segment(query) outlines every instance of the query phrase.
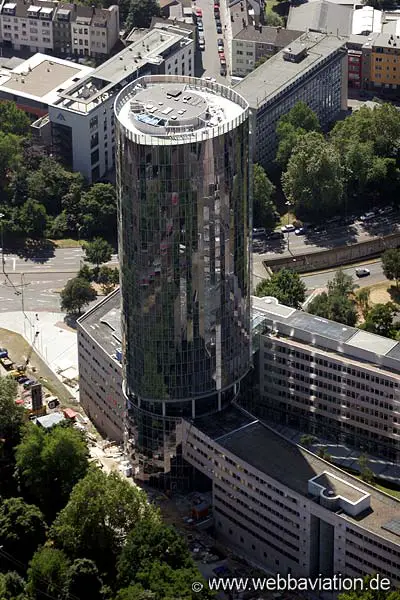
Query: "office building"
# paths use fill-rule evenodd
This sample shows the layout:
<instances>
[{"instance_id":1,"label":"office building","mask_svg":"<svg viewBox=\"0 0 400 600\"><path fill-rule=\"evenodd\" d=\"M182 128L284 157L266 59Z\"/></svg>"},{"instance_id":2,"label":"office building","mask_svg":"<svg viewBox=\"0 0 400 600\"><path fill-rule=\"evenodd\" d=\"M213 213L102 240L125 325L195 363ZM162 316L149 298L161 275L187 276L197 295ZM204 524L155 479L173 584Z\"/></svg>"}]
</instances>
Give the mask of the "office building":
<instances>
[{"instance_id":1,"label":"office building","mask_svg":"<svg viewBox=\"0 0 400 600\"><path fill-rule=\"evenodd\" d=\"M52 54L72 54L79 56L103 57L109 54L119 38L119 8L115 5L105 8L88 7L78 4L53 2L46 0L36 0L31 3L24 0L16 0L12 2L3 1L0 6L0 39L5 47L34 53L38 52Z\"/></svg>"},{"instance_id":2,"label":"office building","mask_svg":"<svg viewBox=\"0 0 400 600\"><path fill-rule=\"evenodd\" d=\"M219 411L237 396L242 378L249 372L251 362L250 317L250 240L251 222L249 127L249 107L245 100L233 90L216 83L185 76L144 76L122 89L116 100L115 109L117 128L117 188L119 211L119 239L122 299L122 330L124 365L124 389L128 405L128 448L136 476L155 485L183 487L188 485L190 473L181 458L181 419Z\"/></svg>"},{"instance_id":3,"label":"office building","mask_svg":"<svg viewBox=\"0 0 400 600\"><path fill-rule=\"evenodd\" d=\"M67 89L59 92L57 99L49 107L49 118L52 130L52 151L72 170L81 172L89 182L95 181L114 169L115 149L115 140L113 107L116 95L125 85L143 74L164 73L179 75L191 75L194 68L194 55L195 49L191 30L177 25L171 31L169 24L156 23L146 34L97 68L86 78L73 84Z\"/></svg>"},{"instance_id":4,"label":"office building","mask_svg":"<svg viewBox=\"0 0 400 600\"><path fill-rule=\"evenodd\" d=\"M400 343L396 341L322 318L278 304L274 299L253 298L253 310L259 313L259 398L253 407L258 415L335 442L340 442L393 461L400 461Z\"/></svg>"},{"instance_id":5,"label":"office building","mask_svg":"<svg viewBox=\"0 0 400 600\"><path fill-rule=\"evenodd\" d=\"M255 161L267 168L273 165L277 148L276 127L281 116L289 111L297 102L302 101L309 105L316 113L324 130L340 115L341 111L347 109L347 56L345 39L335 36L318 33L306 33L252 72L233 88L247 100L254 115L256 139L255 148Z\"/></svg>"},{"instance_id":6,"label":"office building","mask_svg":"<svg viewBox=\"0 0 400 600\"><path fill-rule=\"evenodd\" d=\"M80 403L89 418L101 435L111 440L123 443L124 437L125 403L122 392L121 320L120 301L120 292L117 290L103 299L77 320Z\"/></svg>"},{"instance_id":7,"label":"office building","mask_svg":"<svg viewBox=\"0 0 400 600\"><path fill-rule=\"evenodd\" d=\"M331 577L335 574L350 577L359 577L377 573L389 579L394 586L400 585L400 501L355 478L303 448L293 443L260 422L252 415L232 406L220 414L183 422L183 456L193 467L209 480L212 487L214 524L217 539L246 560L268 571L296 577Z\"/></svg>"},{"instance_id":8,"label":"office building","mask_svg":"<svg viewBox=\"0 0 400 600\"><path fill-rule=\"evenodd\" d=\"M270 27L268 26L256 27L247 24L232 40L231 72L233 76L244 77L253 71L258 62L263 58L268 59L282 49L292 42L301 35L302 31L290 31L281 27Z\"/></svg>"}]
</instances>

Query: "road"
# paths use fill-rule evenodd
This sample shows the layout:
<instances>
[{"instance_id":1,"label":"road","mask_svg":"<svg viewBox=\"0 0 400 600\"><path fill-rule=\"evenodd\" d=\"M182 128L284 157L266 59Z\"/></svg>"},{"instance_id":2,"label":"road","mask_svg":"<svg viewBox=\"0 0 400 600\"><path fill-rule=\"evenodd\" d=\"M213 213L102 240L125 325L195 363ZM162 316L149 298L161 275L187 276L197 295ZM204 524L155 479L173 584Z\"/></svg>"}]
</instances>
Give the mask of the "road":
<instances>
[{"instance_id":1,"label":"road","mask_svg":"<svg viewBox=\"0 0 400 600\"><path fill-rule=\"evenodd\" d=\"M0 274L0 312L11 312L22 308L26 311L41 311L58 312L60 308L60 301L59 290L63 288L68 280L75 276L83 261L83 252L81 248L73 248L71 249L56 249L53 253L39 254L28 259L24 259L14 254L5 254L5 274ZM109 265L114 267L117 263L117 256L114 255Z\"/></svg>"},{"instance_id":2,"label":"road","mask_svg":"<svg viewBox=\"0 0 400 600\"><path fill-rule=\"evenodd\" d=\"M225 45L225 55L227 62L227 69L229 73L229 65L230 53L228 50L229 39L226 27L227 23L228 13L225 0L221 0L220 9L223 34L217 34L213 9L214 5L213 0L198 0L192 5L201 9L203 14L203 19L205 46L205 50L199 53L201 60L201 64L197 71L198 76L203 77L214 77L220 83L228 85L230 81L229 78L220 75L220 63L217 46L217 39L223 37Z\"/></svg>"},{"instance_id":3,"label":"road","mask_svg":"<svg viewBox=\"0 0 400 600\"><path fill-rule=\"evenodd\" d=\"M368 286L379 283L386 280L385 276L383 273L381 259L361 265L369 269L371 273L368 277L358 278L355 273L356 266L354 266L347 268L343 268L344 273L348 274L354 278L354 282L360 287ZM337 269L334 269L322 272L315 274L306 275L301 277L306 285L308 290L312 290L325 288L329 280L332 279Z\"/></svg>"}]
</instances>

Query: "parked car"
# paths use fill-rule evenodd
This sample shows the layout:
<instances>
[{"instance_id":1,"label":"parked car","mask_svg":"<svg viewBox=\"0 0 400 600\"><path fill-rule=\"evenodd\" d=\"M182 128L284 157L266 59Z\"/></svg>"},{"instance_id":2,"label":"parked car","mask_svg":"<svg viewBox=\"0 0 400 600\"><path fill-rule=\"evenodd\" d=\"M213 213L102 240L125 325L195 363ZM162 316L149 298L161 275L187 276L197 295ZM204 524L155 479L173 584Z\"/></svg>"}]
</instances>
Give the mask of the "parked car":
<instances>
[{"instance_id":1,"label":"parked car","mask_svg":"<svg viewBox=\"0 0 400 600\"><path fill-rule=\"evenodd\" d=\"M202 51L206 50L205 49L205 43L204 38L200 38L199 41L199 49Z\"/></svg>"},{"instance_id":2,"label":"parked car","mask_svg":"<svg viewBox=\"0 0 400 600\"><path fill-rule=\"evenodd\" d=\"M26 383L29 379L29 378L23 375L24 376L21 376L17 378L17 382L20 384L22 384Z\"/></svg>"},{"instance_id":3,"label":"parked car","mask_svg":"<svg viewBox=\"0 0 400 600\"><path fill-rule=\"evenodd\" d=\"M287 233L292 232L296 230L296 228L293 224L289 224L281 227L281 232L283 233Z\"/></svg>"},{"instance_id":4,"label":"parked car","mask_svg":"<svg viewBox=\"0 0 400 600\"><path fill-rule=\"evenodd\" d=\"M203 14L202 16L202 10L200 8L196 8L195 11L196 17L198 18L202 18Z\"/></svg>"},{"instance_id":5,"label":"parked car","mask_svg":"<svg viewBox=\"0 0 400 600\"><path fill-rule=\"evenodd\" d=\"M394 209L390 206L385 206L387 207L380 208L378 212L379 212L380 215L383 215L392 213Z\"/></svg>"},{"instance_id":6,"label":"parked car","mask_svg":"<svg viewBox=\"0 0 400 600\"><path fill-rule=\"evenodd\" d=\"M222 66L222 64L220 70L220 75L224 77L228 74L227 73L226 66Z\"/></svg>"},{"instance_id":7,"label":"parked car","mask_svg":"<svg viewBox=\"0 0 400 600\"><path fill-rule=\"evenodd\" d=\"M204 28L202 20L198 20L197 25L198 32L199 31L204 31Z\"/></svg>"},{"instance_id":8,"label":"parked car","mask_svg":"<svg viewBox=\"0 0 400 600\"><path fill-rule=\"evenodd\" d=\"M227 67L226 66L226 61L225 56L224 54L220 54L220 62L221 66Z\"/></svg>"},{"instance_id":9,"label":"parked car","mask_svg":"<svg viewBox=\"0 0 400 600\"><path fill-rule=\"evenodd\" d=\"M295 230L295 235L300 236L305 234L306 232L306 228L302 227L299 228Z\"/></svg>"},{"instance_id":10,"label":"parked car","mask_svg":"<svg viewBox=\"0 0 400 600\"><path fill-rule=\"evenodd\" d=\"M360 221L365 222L367 222L373 220L375 217L375 213L371 211L365 214L360 217Z\"/></svg>"},{"instance_id":11,"label":"parked car","mask_svg":"<svg viewBox=\"0 0 400 600\"><path fill-rule=\"evenodd\" d=\"M24 389L27 389L36 383L36 381L32 379L28 379L23 385Z\"/></svg>"},{"instance_id":12,"label":"parked car","mask_svg":"<svg viewBox=\"0 0 400 600\"><path fill-rule=\"evenodd\" d=\"M218 34L222 34L222 27L221 23L218 23L217 21L216 28Z\"/></svg>"},{"instance_id":13,"label":"parked car","mask_svg":"<svg viewBox=\"0 0 400 600\"><path fill-rule=\"evenodd\" d=\"M264 228L253 228L252 235L253 239L264 237L266 234L266 229Z\"/></svg>"},{"instance_id":14,"label":"parked car","mask_svg":"<svg viewBox=\"0 0 400 600\"><path fill-rule=\"evenodd\" d=\"M357 277L362 278L360 277L365 277L370 275L370 270L367 268L357 268L355 271Z\"/></svg>"},{"instance_id":15,"label":"parked car","mask_svg":"<svg viewBox=\"0 0 400 600\"><path fill-rule=\"evenodd\" d=\"M268 240L284 239L284 234L280 231L274 231L266 235Z\"/></svg>"},{"instance_id":16,"label":"parked car","mask_svg":"<svg viewBox=\"0 0 400 600\"><path fill-rule=\"evenodd\" d=\"M223 50L224 46L224 42L222 38L218 38L217 41L217 43L218 49L222 48Z\"/></svg>"}]
</instances>

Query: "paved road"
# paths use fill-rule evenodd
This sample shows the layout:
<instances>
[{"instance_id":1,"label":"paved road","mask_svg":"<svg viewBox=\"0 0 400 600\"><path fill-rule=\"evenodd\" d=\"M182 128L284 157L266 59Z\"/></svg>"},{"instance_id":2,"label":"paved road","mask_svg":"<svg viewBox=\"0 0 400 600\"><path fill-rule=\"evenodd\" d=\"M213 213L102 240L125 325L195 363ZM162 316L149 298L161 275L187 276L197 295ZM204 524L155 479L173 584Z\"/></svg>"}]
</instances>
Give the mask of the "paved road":
<instances>
[{"instance_id":1,"label":"paved road","mask_svg":"<svg viewBox=\"0 0 400 600\"><path fill-rule=\"evenodd\" d=\"M28 258L21 257L16 254L5 253L5 271L10 274L17 273L27 273L31 274L47 272L58 272L75 273L79 270L80 266L83 261L84 255L82 248L72 248L68 249L56 249L51 252L39 252L34 254ZM117 263L117 255L113 255L110 265ZM0 267L1 265L1 256L0 258Z\"/></svg>"},{"instance_id":2,"label":"paved road","mask_svg":"<svg viewBox=\"0 0 400 600\"><path fill-rule=\"evenodd\" d=\"M220 18L223 30L223 34L217 34L213 9L214 5L213 0L198 0L192 5L201 9L203 14L203 19L205 46L205 50L198 53L201 55L202 67L199 72L199 77L214 77L220 83L228 85L230 80L226 77L220 76L220 64L217 46L217 39L223 37L226 47L225 55L227 62L229 71L229 62L230 54L228 51L228 42L225 27L227 23L227 10L225 0L221 0L220 11L221 16Z\"/></svg>"},{"instance_id":3,"label":"paved road","mask_svg":"<svg viewBox=\"0 0 400 600\"><path fill-rule=\"evenodd\" d=\"M354 278L354 282L361 287L369 286L386 280L385 276L383 273L381 260L377 260L363 265L371 271L370 276L359 278L356 276L355 271L356 267L353 266L348 268L344 268L343 271ZM309 290L313 290L326 287L328 281L332 279L337 269L333 269L321 273L302 276L302 279Z\"/></svg>"}]
</instances>

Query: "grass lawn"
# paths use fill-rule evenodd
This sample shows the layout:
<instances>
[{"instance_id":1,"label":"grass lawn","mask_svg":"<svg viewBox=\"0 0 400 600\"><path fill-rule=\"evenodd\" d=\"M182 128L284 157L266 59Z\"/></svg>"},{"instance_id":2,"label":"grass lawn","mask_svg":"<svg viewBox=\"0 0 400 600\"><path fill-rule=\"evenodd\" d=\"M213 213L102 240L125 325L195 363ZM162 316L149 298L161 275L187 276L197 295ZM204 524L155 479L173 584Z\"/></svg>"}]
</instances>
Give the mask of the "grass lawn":
<instances>
[{"instance_id":1,"label":"grass lawn","mask_svg":"<svg viewBox=\"0 0 400 600\"><path fill-rule=\"evenodd\" d=\"M265 11L268 12L269 10L273 10L273 8L279 4L279 1L277 0L267 0L265 6Z\"/></svg>"},{"instance_id":2,"label":"grass lawn","mask_svg":"<svg viewBox=\"0 0 400 600\"><path fill-rule=\"evenodd\" d=\"M81 246L83 242L79 240L77 240L66 238L67 239L53 240L48 240L57 248L74 248L81 247Z\"/></svg>"},{"instance_id":3,"label":"grass lawn","mask_svg":"<svg viewBox=\"0 0 400 600\"><path fill-rule=\"evenodd\" d=\"M383 486L383 485L374 483L374 487L375 487L381 491L382 491L394 497L399 500L400 500L400 491L391 489Z\"/></svg>"},{"instance_id":4,"label":"grass lawn","mask_svg":"<svg viewBox=\"0 0 400 600\"><path fill-rule=\"evenodd\" d=\"M290 212L286 212L280 216L280 220L277 224L276 228L278 228L289 223L293 223L296 219L296 217L294 213Z\"/></svg>"}]
</instances>

